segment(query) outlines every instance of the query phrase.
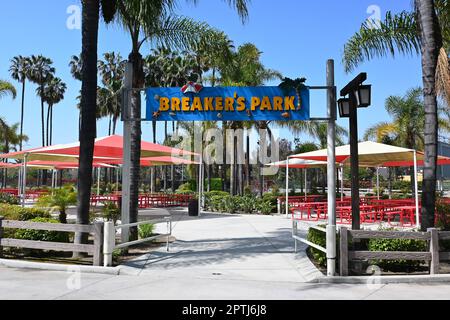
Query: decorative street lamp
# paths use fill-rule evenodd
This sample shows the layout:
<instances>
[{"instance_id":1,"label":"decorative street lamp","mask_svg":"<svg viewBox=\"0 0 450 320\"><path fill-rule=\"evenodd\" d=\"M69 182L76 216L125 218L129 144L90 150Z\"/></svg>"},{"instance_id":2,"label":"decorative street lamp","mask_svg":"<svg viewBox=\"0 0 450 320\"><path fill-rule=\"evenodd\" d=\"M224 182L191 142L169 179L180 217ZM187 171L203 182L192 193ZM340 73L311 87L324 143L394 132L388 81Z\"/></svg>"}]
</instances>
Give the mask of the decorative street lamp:
<instances>
[{"instance_id":1,"label":"decorative street lamp","mask_svg":"<svg viewBox=\"0 0 450 320\"><path fill-rule=\"evenodd\" d=\"M346 98L342 98L338 100L339 113L341 118L349 118L350 116L350 109L351 103L350 99Z\"/></svg>"},{"instance_id":2,"label":"decorative street lamp","mask_svg":"<svg viewBox=\"0 0 450 320\"><path fill-rule=\"evenodd\" d=\"M359 183L359 161L358 138L357 113L357 108L365 108L371 106L371 85L363 85L363 83L367 78L367 73L361 73L340 91L342 98L338 100L339 112L341 118L349 118L350 128L350 143L351 165L351 179L352 218L352 230L360 230L360 206Z\"/></svg>"}]
</instances>

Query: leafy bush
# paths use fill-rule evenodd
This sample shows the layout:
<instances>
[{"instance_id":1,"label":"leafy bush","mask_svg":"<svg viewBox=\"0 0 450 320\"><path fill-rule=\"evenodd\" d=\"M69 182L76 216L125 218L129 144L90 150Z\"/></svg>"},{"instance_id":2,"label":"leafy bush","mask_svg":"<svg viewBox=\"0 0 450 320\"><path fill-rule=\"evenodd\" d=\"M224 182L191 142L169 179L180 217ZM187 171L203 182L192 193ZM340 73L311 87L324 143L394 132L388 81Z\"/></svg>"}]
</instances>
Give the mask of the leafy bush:
<instances>
[{"instance_id":1,"label":"leafy bush","mask_svg":"<svg viewBox=\"0 0 450 320\"><path fill-rule=\"evenodd\" d=\"M105 201L104 206L102 209L103 218L108 219L106 220L114 222L115 225L118 219L119 220L121 216L121 212L118 206L113 202L106 202Z\"/></svg>"},{"instance_id":2,"label":"leafy bush","mask_svg":"<svg viewBox=\"0 0 450 320\"><path fill-rule=\"evenodd\" d=\"M4 204L0 204L0 215L4 217L6 220L10 220L27 221L36 218L50 218L50 214L46 211L35 208L25 208L20 206L14 205Z\"/></svg>"},{"instance_id":3,"label":"leafy bush","mask_svg":"<svg viewBox=\"0 0 450 320\"><path fill-rule=\"evenodd\" d=\"M18 197L15 196L7 193L0 193L0 203L4 204L17 205L19 204L19 200Z\"/></svg>"},{"instance_id":4,"label":"leafy bush","mask_svg":"<svg viewBox=\"0 0 450 320\"><path fill-rule=\"evenodd\" d=\"M192 184L188 183L187 183L180 185L176 192L177 193L194 192L195 190L196 189L192 188Z\"/></svg>"},{"instance_id":5,"label":"leafy bush","mask_svg":"<svg viewBox=\"0 0 450 320\"><path fill-rule=\"evenodd\" d=\"M251 214L253 213L255 209L256 199L255 197L245 196L243 197L241 197L239 202L240 204L240 208L243 212L247 214Z\"/></svg>"},{"instance_id":6,"label":"leafy bush","mask_svg":"<svg viewBox=\"0 0 450 320\"><path fill-rule=\"evenodd\" d=\"M422 240L394 239L370 239L367 246L369 251L408 251L415 252L426 251L427 247L427 242ZM394 271L409 271L420 266L423 262L419 261L393 260L393 261L384 260L380 261L371 261L370 263L378 266L385 270ZM383 229L382 227L379 231L397 231L392 228Z\"/></svg>"},{"instance_id":7,"label":"leafy bush","mask_svg":"<svg viewBox=\"0 0 450 320\"><path fill-rule=\"evenodd\" d=\"M221 191L212 191L204 193L205 203L206 208L207 208L212 211L221 211L219 202L224 198L231 195L229 193Z\"/></svg>"},{"instance_id":8,"label":"leafy bush","mask_svg":"<svg viewBox=\"0 0 450 320\"><path fill-rule=\"evenodd\" d=\"M40 241L56 242L67 243L69 242L69 235L67 232L49 231L37 230L26 229L22 230L16 230L14 237L17 239ZM32 222L45 223L59 223L58 220L47 218L36 218L29 221Z\"/></svg>"},{"instance_id":9,"label":"leafy bush","mask_svg":"<svg viewBox=\"0 0 450 320\"><path fill-rule=\"evenodd\" d=\"M315 244L325 248L326 246L326 233L317 230L312 228L310 228L307 235L307 240ZM310 247L309 249L312 256L315 261L318 265L322 267L326 267L327 263L327 261L326 254L314 248ZM322 225L320 227L324 228L327 226Z\"/></svg>"},{"instance_id":10,"label":"leafy bush","mask_svg":"<svg viewBox=\"0 0 450 320\"><path fill-rule=\"evenodd\" d=\"M276 208L276 204L274 207L271 202L262 200L262 201L259 202L257 206L257 209L261 214L268 215L272 214Z\"/></svg>"},{"instance_id":11,"label":"leafy bush","mask_svg":"<svg viewBox=\"0 0 450 320\"><path fill-rule=\"evenodd\" d=\"M222 179L220 178L212 178L211 181L210 190L213 191L222 191L223 183ZM205 180L205 186L207 186L208 182L209 181Z\"/></svg>"},{"instance_id":12,"label":"leafy bush","mask_svg":"<svg viewBox=\"0 0 450 320\"><path fill-rule=\"evenodd\" d=\"M225 212L233 214L237 212L240 208L240 201L239 197L227 196L223 198L223 208Z\"/></svg>"},{"instance_id":13,"label":"leafy bush","mask_svg":"<svg viewBox=\"0 0 450 320\"><path fill-rule=\"evenodd\" d=\"M450 204L445 202L441 200L443 199L437 199L436 204L437 223L436 227L441 228L449 232L450 228Z\"/></svg>"},{"instance_id":14,"label":"leafy bush","mask_svg":"<svg viewBox=\"0 0 450 320\"><path fill-rule=\"evenodd\" d=\"M140 225L138 229L139 237L142 239L144 239L152 237L154 234L155 225L153 224L147 224L143 225Z\"/></svg>"}]
</instances>

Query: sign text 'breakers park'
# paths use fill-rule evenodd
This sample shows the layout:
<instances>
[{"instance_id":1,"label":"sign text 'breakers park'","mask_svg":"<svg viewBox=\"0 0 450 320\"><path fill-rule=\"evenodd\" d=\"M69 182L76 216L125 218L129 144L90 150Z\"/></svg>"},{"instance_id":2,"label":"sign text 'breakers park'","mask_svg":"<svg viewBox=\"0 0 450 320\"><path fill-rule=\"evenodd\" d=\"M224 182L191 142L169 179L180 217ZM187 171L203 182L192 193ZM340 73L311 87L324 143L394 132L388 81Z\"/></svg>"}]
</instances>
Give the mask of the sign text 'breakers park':
<instances>
[{"instance_id":1,"label":"sign text 'breakers park'","mask_svg":"<svg viewBox=\"0 0 450 320\"><path fill-rule=\"evenodd\" d=\"M310 102L309 89L305 88L300 91L293 90L287 94L279 87L204 87L195 83L189 83L181 88L146 88L147 104L147 121L275 121L310 120Z\"/></svg>"}]
</instances>

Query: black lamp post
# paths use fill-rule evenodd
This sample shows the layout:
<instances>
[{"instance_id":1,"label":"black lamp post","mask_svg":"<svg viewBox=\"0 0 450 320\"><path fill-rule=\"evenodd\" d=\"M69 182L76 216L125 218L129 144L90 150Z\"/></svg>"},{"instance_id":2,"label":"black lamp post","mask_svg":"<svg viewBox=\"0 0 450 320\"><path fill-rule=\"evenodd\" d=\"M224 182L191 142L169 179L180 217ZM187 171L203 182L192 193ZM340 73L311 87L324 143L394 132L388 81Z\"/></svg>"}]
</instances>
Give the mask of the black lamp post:
<instances>
[{"instance_id":1,"label":"black lamp post","mask_svg":"<svg viewBox=\"0 0 450 320\"><path fill-rule=\"evenodd\" d=\"M359 183L359 161L358 138L357 108L367 107L371 105L371 85L361 85L367 78L367 73L361 73L341 90L341 96L345 98L338 99L339 112L341 118L349 118L350 128L350 143L351 165L351 183L352 215L352 230L360 230L360 206Z\"/></svg>"}]
</instances>

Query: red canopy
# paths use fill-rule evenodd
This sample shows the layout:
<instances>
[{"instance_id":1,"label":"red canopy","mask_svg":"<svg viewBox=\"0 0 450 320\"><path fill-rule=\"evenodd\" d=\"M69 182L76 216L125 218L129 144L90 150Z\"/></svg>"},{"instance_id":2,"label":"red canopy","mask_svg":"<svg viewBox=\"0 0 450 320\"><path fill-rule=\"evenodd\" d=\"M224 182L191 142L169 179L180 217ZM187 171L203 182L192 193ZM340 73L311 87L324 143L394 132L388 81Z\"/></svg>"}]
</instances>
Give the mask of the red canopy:
<instances>
[{"instance_id":1,"label":"red canopy","mask_svg":"<svg viewBox=\"0 0 450 320\"><path fill-rule=\"evenodd\" d=\"M77 142L76 143L66 144L33 149L24 151L1 155L0 158L6 158L23 159L26 154L29 161L38 160L51 161L74 162L78 161L80 144L81 143ZM94 150L94 161L101 161L107 159L123 159L123 137L121 136L115 135L97 139L96 138ZM198 155L188 151L142 141L141 146L141 157L148 157L171 156L190 155Z\"/></svg>"}]
</instances>

